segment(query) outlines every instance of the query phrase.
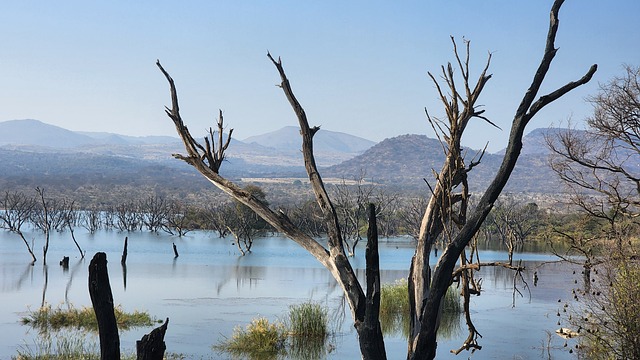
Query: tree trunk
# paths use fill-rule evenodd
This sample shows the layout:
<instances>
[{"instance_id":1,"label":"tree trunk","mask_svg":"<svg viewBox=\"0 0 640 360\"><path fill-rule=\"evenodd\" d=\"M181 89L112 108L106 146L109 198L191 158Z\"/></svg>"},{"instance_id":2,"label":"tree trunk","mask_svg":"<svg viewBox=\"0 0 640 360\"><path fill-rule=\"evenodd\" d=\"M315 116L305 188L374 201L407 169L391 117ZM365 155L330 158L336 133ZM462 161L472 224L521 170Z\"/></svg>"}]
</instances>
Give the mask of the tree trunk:
<instances>
[{"instance_id":1,"label":"tree trunk","mask_svg":"<svg viewBox=\"0 0 640 360\"><path fill-rule=\"evenodd\" d=\"M96 317L98 325L100 344L101 360L107 360L120 359L120 352L118 328L114 312L114 304L108 275L106 254L102 252L98 252L94 256L89 265L89 279L88 284L90 297Z\"/></svg>"},{"instance_id":2,"label":"tree trunk","mask_svg":"<svg viewBox=\"0 0 640 360\"><path fill-rule=\"evenodd\" d=\"M359 339L361 353L364 359L386 359L386 354L383 336L379 320L380 296L379 254L378 249L378 235L377 224L375 214L375 206L369 203L369 222L367 234L366 261L366 280L367 286L366 293L365 314L362 322L356 322L356 327Z\"/></svg>"},{"instance_id":3,"label":"tree trunk","mask_svg":"<svg viewBox=\"0 0 640 360\"><path fill-rule=\"evenodd\" d=\"M154 329L148 334L144 335L141 340L136 341L137 356L137 360L163 360L166 347L164 340L164 338L168 325L169 319L168 317L163 325Z\"/></svg>"}]
</instances>

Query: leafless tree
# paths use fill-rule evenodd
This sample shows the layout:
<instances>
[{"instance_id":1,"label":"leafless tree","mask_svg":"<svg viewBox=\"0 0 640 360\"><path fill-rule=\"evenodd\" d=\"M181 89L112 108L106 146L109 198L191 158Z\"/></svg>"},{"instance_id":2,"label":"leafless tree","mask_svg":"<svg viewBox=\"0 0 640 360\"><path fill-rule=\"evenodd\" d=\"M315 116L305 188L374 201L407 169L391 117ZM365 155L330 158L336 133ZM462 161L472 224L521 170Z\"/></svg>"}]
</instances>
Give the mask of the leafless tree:
<instances>
[{"instance_id":1,"label":"leafless tree","mask_svg":"<svg viewBox=\"0 0 640 360\"><path fill-rule=\"evenodd\" d=\"M136 210L140 212L140 218L143 226L144 226L150 231L156 233L162 229L167 219L169 207L164 197L156 195L150 195L139 201L140 202Z\"/></svg>"},{"instance_id":2,"label":"leafless tree","mask_svg":"<svg viewBox=\"0 0 640 360\"><path fill-rule=\"evenodd\" d=\"M354 185L349 184L343 179L341 183L335 186L332 198L340 224L343 240L348 252L349 256L354 256L357 245L362 238L362 233L367 223L367 218L368 204L372 202L374 190L373 184L365 184L364 173L361 173L358 177L354 178Z\"/></svg>"},{"instance_id":3,"label":"leafless tree","mask_svg":"<svg viewBox=\"0 0 640 360\"><path fill-rule=\"evenodd\" d=\"M637 165L640 161L640 67L626 66L624 76L615 78L608 83L600 86L599 94L588 98L594 108L593 115L587 119L588 130L584 132L569 130L547 137L547 144L554 154L550 162L552 168L568 188L571 202L591 217L607 221L610 231L609 237L617 240L617 247L621 249L627 222L625 218L636 218L640 212L640 170Z\"/></svg>"},{"instance_id":4,"label":"leafless tree","mask_svg":"<svg viewBox=\"0 0 640 360\"><path fill-rule=\"evenodd\" d=\"M125 231L129 232L136 231L142 228L142 221L141 214L135 201L131 200L117 205L114 212L115 217L114 226L120 231Z\"/></svg>"},{"instance_id":5,"label":"leafless tree","mask_svg":"<svg viewBox=\"0 0 640 360\"><path fill-rule=\"evenodd\" d=\"M104 216L102 212L96 207L92 207L92 208L85 210L80 213L80 217L79 222L81 225L83 227L92 234L99 230L103 225L102 217Z\"/></svg>"},{"instance_id":6,"label":"leafless tree","mask_svg":"<svg viewBox=\"0 0 640 360\"><path fill-rule=\"evenodd\" d=\"M196 210L184 205L181 202L173 200L174 201L168 201L167 206L167 213L163 227L164 230L171 234L175 234L181 237L193 229L193 224L190 215L195 215Z\"/></svg>"},{"instance_id":7,"label":"leafless tree","mask_svg":"<svg viewBox=\"0 0 640 360\"><path fill-rule=\"evenodd\" d=\"M596 70L595 65L581 78L537 99L539 90L557 50L554 45L558 24L558 12L563 1L556 0L553 5L544 56L530 86L516 112L504 159L494 179L471 214L467 215L468 197L467 173L480 162L482 154L466 164L461 149L462 134L471 119L478 118L490 122L476 104L483 88L491 76L486 73L489 66L489 60L475 85L469 84L469 43L467 42L466 59L462 61L454 44L454 52L463 83L460 88L454 80L454 67L450 64L442 69L447 91L441 89L435 77L430 74L436 85L447 114L445 122L429 117L431 124L441 134L446 160L431 189L432 194L423 217L416 252L411 264L409 283L412 319L407 359L433 359L436 354L436 340L442 299L453 280L455 264L480 227L507 182L522 148L522 137L526 126L539 110L575 88L589 81ZM258 214L276 229L300 245L328 269L342 288L347 300L358 336L363 359L385 359L386 355L377 312L379 289L371 278L380 278L376 267L367 268L367 289L365 293L346 255L338 216L318 171L313 154L313 137L320 127L310 127L304 110L294 94L281 62L268 55L280 75L282 88L297 117L302 138L302 151L306 170L319 207L322 211L327 227L328 243L326 247L296 227L284 213L275 211L247 191L220 175L221 156L226 148L219 138L217 151L212 130L205 140L205 147L195 140L181 118L174 81L161 65L157 63L170 85L172 107L165 109L183 141L187 155L173 154L177 158L190 164L217 187ZM443 233L450 240L431 275L428 255L432 246ZM464 349L479 349L475 327L468 321L470 335L458 352ZM465 276L480 264L463 264L456 272L457 276ZM367 246L367 258L377 258L377 246ZM218 133L222 133L223 122L221 114L218 120ZM468 284L464 291L470 292Z\"/></svg>"},{"instance_id":8,"label":"leafless tree","mask_svg":"<svg viewBox=\"0 0 640 360\"><path fill-rule=\"evenodd\" d=\"M512 198L505 198L501 197L496 203L486 221L491 224L492 228L507 248L509 259L509 264L513 264L513 253L523 245L526 240L538 226L539 211L536 203L529 203L523 204L518 202Z\"/></svg>"},{"instance_id":9,"label":"leafless tree","mask_svg":"<svg viewBox=\"0 0 640 360\"><path fill-rule=\"evenodd\" d=\"M234 237L238 249L242 255L251 252L252 245L256 237L264 235L269 228L267 223L257 214L245 205L238 201L234 201L230 206L223 221L225 221L225 226ZM262 189L254 185L249 185L243 189L267 206L268 206L265 194Z\"/></svg>"},{"instance_id":10,"label":"leafless tree","mask_svg":"<svg viewBox=\"0 0 640 360\"><path fill-rule=\"evenodd\" d=\"M10 192L6 191L2 199L2 210L0 210L0 227L16 234L22 239L32 259L32 264L37 260L31 246L25 237L21 227L30 220L36 204L35 199L26 195L21 192Z\"/></svg>"},{"instance_id":11,"label":"leafless tree","mask_svg":"<svg viewBox=\"0 0 640 360\"><path fill-rule=\"evenodd\" d=\"M312 200L308 200L299 203L293 204L286 208L280 208L279 210L283 212L294 224L298 228L308 234L315 237L319 237L327 233L326 225L319 207L316 202Z\"/></svg>"},{"instance_id":12,"label":"leafless tree","mask_svg":"<svg viewBox=\"0 0 640 360\"><path fill-rule=\"evenodd\" d=\"M59 207L55 200L45 197L45 190L39 187L36 188L37 197L36 204L37 204L32 213L32 217L31 221L36 228L43 232L45 240L45 243L43 247L43 263L46 267L46 260L50 239L50 233L56 226L58 220L58 216L51 216L51 213L56 212ZM54 211L50 210L57 209Z\"/></svg>"},{"instance_id":13,"label":"leafless tree","mask_svg":"<svg viewBox=\"0 0 640 360\"><path fill-rule=\"evenodd\" d=\"M80 213L75 207L75 201L64 201L65 205L63 207L64 211L63 212L63 220L66 227L69 231L72 239L78 250L82 259L85 254L82 250L75 237L75 228L78 222L78 217Z\"/></svg>"}]
</instances>

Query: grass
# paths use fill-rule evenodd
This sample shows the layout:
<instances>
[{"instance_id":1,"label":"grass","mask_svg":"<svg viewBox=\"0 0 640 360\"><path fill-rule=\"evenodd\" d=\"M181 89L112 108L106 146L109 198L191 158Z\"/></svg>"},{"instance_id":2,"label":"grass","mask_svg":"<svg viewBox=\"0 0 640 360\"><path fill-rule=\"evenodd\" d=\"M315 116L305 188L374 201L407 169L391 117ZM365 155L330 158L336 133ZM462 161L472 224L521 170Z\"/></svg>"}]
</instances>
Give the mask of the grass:
<instances>
[{"instance_id":1,"label":"grass","mask_svg":"<svg viewBox=\"0 0 640 360\"><path fill-rule=\"evenodd\" d=\"M406 337L409 337L410 317L408 290L408 283L406 279L402 279L390 284L384 284L381 288L380 321L382 330L384 334L399 333ZM456 334L460 327L459 320L462 309L459 295L455 288L450 287L447 291L443 300L443 308L439 330L438 332L439 336L450 337Z\"/></svg>"},{"instance_id":2,"label":"grass","mask_svg":"<svg viewBox=\"0 0 640 360\"><path fill-rule=\"evenodd\" d=\"M290 336L300 338L317 338L324 339L328 334L328 314L327 310L317 303L309 302L290 306L288 316L288 331Z\"/></svg>"},{"instance_id":3,"label":"grass","mask_svg":"<svg viewBox=\"0 0 640 360\"><path fill-rule=\"evenodd\" d=\"M247 357L251 359L272 359L287 355L297 359L313 359L322 358L326 351L326 341L330 333L328 311L318 303L310 302L290 306L286 321L271 323L265 318L261 317L252 320L246 328L236 327L232 337L214 346L216 350L229 353L233 355Z\"/></svg>"},{"instance_id":4,"label":"grass","mask_svg":"<svg viewBox=\"0 0 640 360\"><path fill-rule=\"evenodd\" d=\"M23 345L17 352L17 356L12 357L12 359L19 360L100 360L100 351L98 343L97 334L87 333L87 330L75 329L69 330L53 331L39 334L32 345ZM186 359L182 354L165 353L165 359L170 360L175 360ZM135 353L121 353L121 360L134 360L137 358Z\"/></svg>"},{"instance_id":5,"label":"grass","mask_svg":"<svg viewBox=\"0 0 640 360\"><path fill-rule=\"evenodd\" d=\"M91 331L97 331L97 322L93 308L89 307L76 308L71 306L67 309L58 308L54 309L49 304L41 307L36 311L31 312L26 316L21 319L22 324L30 326L42 332L50 330L58 330L64 328L79 328ZM149 326L153 325L155 320L146 312L136 311L130 313L124 312L120 306L116 306L114 311L119 330L127 330L134 327Z\"/></svg>"},{"instance_id":6,"label":"grass","mask_svg":"<svg viewBox=\"0 0 640 360\"><path fill-rule=\"evenodd\" d=\"M237 355L243 355L247 356L251 359L256 359L275 358L279 355L283 354L285 350L286 332L284 326L280 323L271 323L264 317L252 319L251 323L244 328L240 327L236 327L231 338L219 344L214 346L215 349Z\"/></svg>"}]
</instances>

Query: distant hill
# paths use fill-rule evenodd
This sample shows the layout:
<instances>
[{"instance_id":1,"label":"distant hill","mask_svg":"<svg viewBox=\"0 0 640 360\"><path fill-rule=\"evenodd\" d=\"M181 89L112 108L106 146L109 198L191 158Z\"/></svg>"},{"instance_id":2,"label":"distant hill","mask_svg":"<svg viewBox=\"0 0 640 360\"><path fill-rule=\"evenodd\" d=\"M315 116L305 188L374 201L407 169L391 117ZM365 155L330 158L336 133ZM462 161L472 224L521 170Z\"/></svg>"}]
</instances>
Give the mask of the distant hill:
<instances>
[{"instance_id":1,"label":"distant hill","mask_svg":"<svg viewBox=\"0 0 640 360\"><path fill-rule=\"evenodd\" d=\"M320 152L338 152L358 154L363 152L373 146L375 142L359 137L340 132L336 132L320 129L314 136L314 150ZM301 150L302 139L300 135L299 128L294 126L287 126L278 130L264 134L250 137L242 141L249 144L253 143L280 150L297 151Z\"/></svg>"},{"instance_id":2,"label":"distant hill","mask_svg":"<svg viewBox=\"0 0 640 360\"><path fill-rule=\"evenodd\" d=\"M371 148L361 155L337 165L327 168L324 172L324 176L339 177L351 179L361 173L365 173L367 179L394 187L406 189L412 189L427 188L424 179L432 183L434 178L433 170L440 171L444 158L444 153L441 145L438 140L429 138L423 135L404 135L386 139ZM539 142L539 132L532 132L532 136L526 135L523 140L523 148L528 148L530 153L523 153L507 185L506 191L519 192L554 193L561 190L561 185L557 178L547 164L548 152L537 146ZM482 158L481 164L473 169L470 174L470 185L472 191L479 191L486 188L499 168L503 155L485 153ZM467 166L473 157L479 155L479 150L464 148L466 155Z\"/></svg>"},{"instance_id":3,"label":"distant hill","mask_svg":"<svg viewBox=\"0 0 640 360\"><path fill-rule=\"evenodd\" d=\"M570 130L566 128L539 128L531 131L523 138L523 148L521 154L526 155L548 155L551 153L547 143L547 138L552 139L557 139L557 136ZM585 130L577 130L573 129L570 131L580 135L586 134ZM502 155L505 153L505 148L496 153Z\"/></svg>"},{"instance_id":4,"label":"distant hill","mask_svg":"<svg viewBox=\"0 0 640 360\"><path fill-rule=\"evenodd\" d=\"M24 120L15 120L0 122L0 146L6 145L23 146L33 146L55 148L71 148L89 144L93 142L93 138L80 134L55 126L47 124L37 120L29 119Z\"/></svg>"},{"instance_id":5,"label":"distant hill","mask_svg":"<svg viewBox=\"0 0 640 360\"><path fill-rule=\"evenodd\" d=\"M207 187L206 183L188 166L181 161L172 158L172 153L185 153L178 137L134 137L108 133L81 133L71 131L34 120L0 121L0 186L0 190L14 186L57 184L72 188L100 184L107 187L111 184L125 183L134 186L164 186L172 188ZM422 135L404 135L386 139L378 144L350 135L321 129L313 138L317 162L324 177L352 179L363 173L367 180L403 190L427 189L424 179L432 183L434 170L439 171L445 158L440 142ZM297 127L286 127L277 131L241 141L234 139L228 150L227 159L220 170L222 174L230 179L249 178L305 178ZM567 129L535 129L524 137L522 154L505 191L511 192L556 193L563 189L548 165L548 151L544 137L545 133L563 131ZM483 156L481 164L472 170L470 177L471 191L478 191L486 188L500 165L503 154L487 154ZM464 148L467 164L478 154L478 150Z\"/></svg>"},{"instance_id":6,"label":"distant hill","mask_svg":"<svg viewBox=\"0 0 640 360\"><path fill-rule=\"evenodd\" d=\"M11 120L0 123L0 146L8 149L49 152L67 151L155 160L171 159L171 154L183 152L182 142L178 137L164 136L144 136L138 137L102 132L76 132L35 120ZM227 153L227 161L236 165L244 164L254 167L283 167L288 171L292 168L304 169L301 151L301 138L296 127L286 127L277 131L249 138L250 142L233 139ZM372 146L374 142L344 133L321 130L313 137L317 163L320 167L334 165L357 155ZM193 134L199 139L206 134Z\"/></svg>"}]
</instances>

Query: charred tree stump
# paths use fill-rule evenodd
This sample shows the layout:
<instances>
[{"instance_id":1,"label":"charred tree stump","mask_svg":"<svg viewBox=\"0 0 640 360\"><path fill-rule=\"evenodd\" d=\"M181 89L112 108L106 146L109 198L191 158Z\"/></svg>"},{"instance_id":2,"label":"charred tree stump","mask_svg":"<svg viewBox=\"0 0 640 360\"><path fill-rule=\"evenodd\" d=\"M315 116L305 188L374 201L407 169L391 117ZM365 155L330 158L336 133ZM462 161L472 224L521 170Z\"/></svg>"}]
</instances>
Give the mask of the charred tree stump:
<instances>
[{"instance_id":1,"label":"charred tree stump","mask_svg":"<svg viewBox=\"0 0 640 360\"><path fill-rule=\"evenodd\" d=\"M141 340L136 341L137 360L162 360L166 349L166 345L164 341L164 337L168 326L169 319L168 317L163 325L154 329L148 334L144 335Z\"/></svg>"},{"instance_id":2,"label":"charred tree stump","mask_svg":"<svg viewBox=\"0 0 640 360\"><path fill-rule=\"evenodd\" d=\"M98 252L94 256L89 265L89 279L88 283L90 296L93 308L97 319L99 333L101 360L107 360L120 359L120 352L118 328L114 312L114 306L112 294L108 276L106 254L103 252Z\"/></svg>"},{"instance_id":3,"label":"charred tree stump","mask_svg":"<svg viewBox=\"0 0 640 360\"><path fill-rule=\"evenodd\" d=\"M62 260L61 259L60 264L66 271L69 267L69 258L68 256L64 256Z\"/></svg>"},{"instance_id":4,"label":"charred tree stump","mask_svg":"<svg viewBox=\"0 0 640 360\"><path fill-rule=\"evenodd\" d=\"M360 337L360 348L364 359L386 359L386 352L381 328L379 320L380 299L381 295L379 266L378 235L375 206L373 203L368 205L369 219L367 235L367 244L365 253L366 263L366 297L365 314L363 322L357 329Z\"/></svg>"}]
</instances>

